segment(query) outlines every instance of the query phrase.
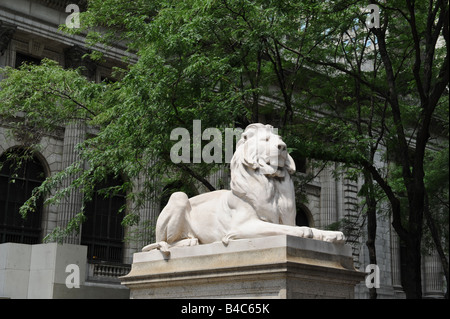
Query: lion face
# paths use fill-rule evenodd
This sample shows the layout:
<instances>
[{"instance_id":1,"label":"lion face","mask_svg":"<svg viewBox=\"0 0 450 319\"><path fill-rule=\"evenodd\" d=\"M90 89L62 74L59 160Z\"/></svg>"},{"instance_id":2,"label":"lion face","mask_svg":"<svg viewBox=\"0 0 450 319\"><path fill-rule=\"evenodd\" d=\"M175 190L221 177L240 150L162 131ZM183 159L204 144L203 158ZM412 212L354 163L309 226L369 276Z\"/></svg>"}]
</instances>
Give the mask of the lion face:
<instances>
[{"instance_id":1,"label":"lion face","mask_svg":"<svg viewBox=\"0 0 450 319\"><path fill-rule=\"evenodd\" d=\"M268 125L258 124L250 124L242 134L241 138L237 145L237 150L240 146L243 153L243 164L254 170L259 170L260 173L269 176L284 177L287 172L292 175L295 171L295 164L291 156L288 154L286 145L279 135L275 134L273 126Z\"/></svg>"}]
</instances>

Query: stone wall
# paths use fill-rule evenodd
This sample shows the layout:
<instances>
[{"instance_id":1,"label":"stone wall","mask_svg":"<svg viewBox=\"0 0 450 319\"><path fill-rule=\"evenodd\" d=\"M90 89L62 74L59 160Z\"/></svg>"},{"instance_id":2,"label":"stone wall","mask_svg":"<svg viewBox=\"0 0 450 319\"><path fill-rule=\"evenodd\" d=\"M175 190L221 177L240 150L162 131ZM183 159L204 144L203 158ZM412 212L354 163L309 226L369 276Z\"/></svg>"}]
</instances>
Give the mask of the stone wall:
<instances>
[{"instance_id":1,"label":"stone wall","mask_svg":"<svg viewBox=\"0 0 450 319\"><path fill-rule=\"evenodd\" d=\"M119 285L110 285L86 281L87 273L87 247L85 246L67 244L61 245L55 243L31 245L12 243L0 244L0 298L28 299L91 298L118 298L125 299L129 298L129 290Z\"/></svg>"}]
</instances>

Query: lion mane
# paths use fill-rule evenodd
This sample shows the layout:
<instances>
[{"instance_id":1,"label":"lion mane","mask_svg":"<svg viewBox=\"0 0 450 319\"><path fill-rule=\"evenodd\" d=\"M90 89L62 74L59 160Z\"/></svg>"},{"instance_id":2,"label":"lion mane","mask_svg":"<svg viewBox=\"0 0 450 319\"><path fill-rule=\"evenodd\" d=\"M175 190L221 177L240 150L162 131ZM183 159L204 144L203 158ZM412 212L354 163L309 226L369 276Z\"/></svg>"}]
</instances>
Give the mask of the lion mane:
<instances>
[{"instance_id":1,"label":"lion mane","mask_svg":"<svg viewBox=\"0 0 450 319\"><path fill-rule=\"evenodd\" d=\"M290 175L296 172L295 163L291 156L284 149L285 155L284 164L281 168L277 163L273 164L267 162L267 157L270 157L271 147L276 147L278 151L279 144L286 148L285 144L278 135L274 133L274 128L270 125L258 124L250 124L243 133L236 146L236 150L233 156L230 164L231 174L231 180L230 187L232 192L252 205L261 219L269 222L290 225L295 225L295 220L296 210L294 186ZM279 156L276 153L272 158Z\"/></svg>"}]
</instances>

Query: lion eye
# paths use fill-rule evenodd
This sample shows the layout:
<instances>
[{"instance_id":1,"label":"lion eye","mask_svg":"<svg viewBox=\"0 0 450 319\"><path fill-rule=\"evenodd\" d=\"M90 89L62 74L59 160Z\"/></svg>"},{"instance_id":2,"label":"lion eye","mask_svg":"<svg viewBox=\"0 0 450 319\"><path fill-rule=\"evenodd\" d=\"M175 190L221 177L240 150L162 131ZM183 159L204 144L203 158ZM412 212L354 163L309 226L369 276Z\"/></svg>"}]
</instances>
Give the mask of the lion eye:
<instances>
[{"instance_id":1,"label":"lion eye","mask_svg":"<svg viewBox=\"0 0 450 319\"><path fill-rule=\"evenodd\" d=\"M266 141L269 141L270 138L268 137L266 137Z\"/></svg>"}]
</instances>

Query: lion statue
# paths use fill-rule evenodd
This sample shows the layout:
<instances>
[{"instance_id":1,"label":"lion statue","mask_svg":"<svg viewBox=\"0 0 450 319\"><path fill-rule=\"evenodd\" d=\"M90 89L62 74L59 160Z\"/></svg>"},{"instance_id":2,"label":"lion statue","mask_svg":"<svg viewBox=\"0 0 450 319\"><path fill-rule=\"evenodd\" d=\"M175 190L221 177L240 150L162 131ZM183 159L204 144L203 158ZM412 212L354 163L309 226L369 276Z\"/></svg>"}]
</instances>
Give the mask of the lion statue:
<instances>
[{"instance_id":1,"label":"lion statue","mask_svg":"<svg viewBox=\"0 0 450 319\"><path fill-rule=\"evenodd\" d=\"M337 243L342 243L345 239L342 232L320 230L307 227L299 227L295 225L296 211L294 185L290 175L295 172L295 165L294 161L287 151L286 145L279 135L275 134L272 126L257 123L249 125L242 134L230 163L231 173L230 190L221 190L205 193L189 198L182 192L176 192L172 194L167 204L159 216L156 225L156 243L145 246L141 251L148 251L154 249L160 249L164 254L169 254L170 247L204 244L222 241L226 246L230 240L261 237L276 235L289 235L320 240Z\"/></svg>"}]
</instances>

